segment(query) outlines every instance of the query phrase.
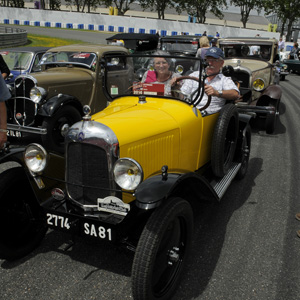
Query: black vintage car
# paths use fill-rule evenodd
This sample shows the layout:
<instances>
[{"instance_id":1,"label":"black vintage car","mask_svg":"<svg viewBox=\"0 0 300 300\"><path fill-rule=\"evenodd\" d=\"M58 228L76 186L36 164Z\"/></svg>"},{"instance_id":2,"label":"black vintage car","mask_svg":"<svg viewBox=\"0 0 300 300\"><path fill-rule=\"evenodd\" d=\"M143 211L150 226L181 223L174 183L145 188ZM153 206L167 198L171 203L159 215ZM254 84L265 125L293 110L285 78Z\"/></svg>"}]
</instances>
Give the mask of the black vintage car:
<instances>
[{"instance_id":1,"label":"black vintage car","mask_svg":"<svg viewBox=\"0 0 300 300\"><path fill-rule=\"evenodd\" d=\"M154 34L138 33L120 33L112 36L106 39L108 44L115 45L122 45L133 52L150 51L156 50L158 46L159 39L158 35Z\"/></svg>"}]
</instances>

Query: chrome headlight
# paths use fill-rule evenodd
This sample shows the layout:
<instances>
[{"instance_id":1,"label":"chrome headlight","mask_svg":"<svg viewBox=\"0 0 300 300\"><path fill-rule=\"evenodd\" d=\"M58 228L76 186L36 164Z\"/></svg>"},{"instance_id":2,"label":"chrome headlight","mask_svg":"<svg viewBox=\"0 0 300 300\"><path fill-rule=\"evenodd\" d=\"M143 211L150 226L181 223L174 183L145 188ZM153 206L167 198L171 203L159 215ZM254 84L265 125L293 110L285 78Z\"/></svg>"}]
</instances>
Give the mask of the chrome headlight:
<instances>
[{"instance_id":1,"label":"chrome headlight","mask_svg":"<svg viewBox=\"0 0 300 300\"><path fill-rule=\"evenodd\" d=\"M256 91L262 91L265 87L265 82L263 81L264 80L259 78L257 79L253 82L253 89Z\"/></svg>"},{"instance_id":2,"label":"chrome headlight","mask_svg":"<svg viewBox=\"0 0 300 300\"><path fill-rule=\"evenodd\" d=\"M176 73L182 74L184 70L184 67L181 65L177 65L175 69Z\"/></svg>"},{"instance_id":3,"label":"chrome headlight","mask_svg":"<svg viewBox=\"0 0 300 300\"><path fill-rule=\"evenodd\" d=\"M44 89L40 87L33 87L30 91L30 98L34 103L38 103L44 96L45 98L46 93L45 89Z\"/></svg>"},{"instance_id":4,"label":"chrome headlight","mask_svg":"<svg viewBox=\"0 0 300 300\"><path fill-rule=\"evenodd\" d=\"M29 170L34 173L39 173L43 171L47 165L48 159L48 155L46 151L41 145L37 144L34 143L27 146L24 155L24 160Z\"/></svg>"},{"instance_id":5,"label":"chrome headlight","mask_svg":"<svg viewBox=\"0 0 300 300\"><path fill-rule=\"evenodd\" d=\"M128 158L122 158L118 159L114 166L114 170L113 170L115 182L123 189L128 190L135 190L138 185L142 182L143 178L143 171L141 167L135 160Z\"/></svg>"}]
</instances>

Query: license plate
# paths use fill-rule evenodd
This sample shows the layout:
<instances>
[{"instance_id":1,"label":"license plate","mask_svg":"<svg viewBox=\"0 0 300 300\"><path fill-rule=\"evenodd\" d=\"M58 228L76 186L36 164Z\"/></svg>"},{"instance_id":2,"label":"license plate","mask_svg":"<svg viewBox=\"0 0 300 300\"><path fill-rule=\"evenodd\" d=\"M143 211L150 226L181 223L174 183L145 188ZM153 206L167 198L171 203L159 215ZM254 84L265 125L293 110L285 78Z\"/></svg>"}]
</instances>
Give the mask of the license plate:
<instances>
[{"instance_id":1,"label":"license plate","mask_svg":"<svg viewBox=\"0 0 300 300\"><path fill-rule=\"evenodd\" d=\"M20 138L22 137L22 133L19 131L13 130L9 130L8 128L7 132L7 136L11 137L15 137Z\"/></svg>"},{"instance_id":2,"label":"license plate","mask_svg":"<svg viewBox=\"0 0 300 300\"><path fill-rule=\"evenodd\" d=\"M74 224L73 229L78 230L79 235L95 238L99 240L104 240L113 241L115 238L115 234L114 230L107 225L95 221L87 220L84 218L79 219L76 221L75 219L71 219L67 216L60 215L51 213L47 213L47 222L48 226L54 229L60 229L58 230L68 231L71 233L72 228L72 224Z\"/></svg>"}]
</instances>

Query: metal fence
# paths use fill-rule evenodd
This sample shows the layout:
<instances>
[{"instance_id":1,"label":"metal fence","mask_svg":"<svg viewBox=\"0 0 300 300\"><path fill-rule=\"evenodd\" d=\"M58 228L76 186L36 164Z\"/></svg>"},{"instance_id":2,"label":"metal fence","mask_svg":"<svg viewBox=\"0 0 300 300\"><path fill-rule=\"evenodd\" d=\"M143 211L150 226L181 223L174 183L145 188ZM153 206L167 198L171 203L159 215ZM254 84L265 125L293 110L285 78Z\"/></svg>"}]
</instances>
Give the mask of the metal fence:
<instances>
[{"instance_id":1,"label":"metal fence","mask_svg":"<svg viewBox=\"0 0 300 300\"><path fill-rule=\"evenodd\" d=\"M12 47L25 45L27 42L27 31L23 29L15 28L0 26L0 48L7 47Z\"/></svg>"}]
</instances>

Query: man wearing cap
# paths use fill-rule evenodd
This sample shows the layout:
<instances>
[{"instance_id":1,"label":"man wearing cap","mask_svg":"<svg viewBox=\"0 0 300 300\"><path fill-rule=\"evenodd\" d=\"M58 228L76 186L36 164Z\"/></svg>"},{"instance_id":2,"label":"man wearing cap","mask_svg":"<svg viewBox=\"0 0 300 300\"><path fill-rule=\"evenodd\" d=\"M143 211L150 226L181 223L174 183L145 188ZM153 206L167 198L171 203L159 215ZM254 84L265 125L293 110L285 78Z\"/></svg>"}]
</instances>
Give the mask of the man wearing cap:
<instances>
[{"instance_id":1,"label":"man wearing cap","mask_svg":"<svg viewBox=\"0 0 300 300\"><path fill-rule=\"evenodd\" d=\"M205 111L209 114L215 113L220 110L227 100L236 100L239 96L239 91L237 87L230 77L225 76L219 71L222 69L224 62L224 55L223 51L219 48L215 47L210 47L207 51L205 55L205 60L207 64L206 73L209 76L205 79L205 83L204 90L205 92L201 101L197 106L197 108L203 107L207 102L208 96L212 96L211 102L209 106ZM198 88L199 83L193 80L185 80L180 90L185 94L189 95ZM199 77L199 71L195 71L188 76L195 77Z\"/></svg>"}]
</instances>

